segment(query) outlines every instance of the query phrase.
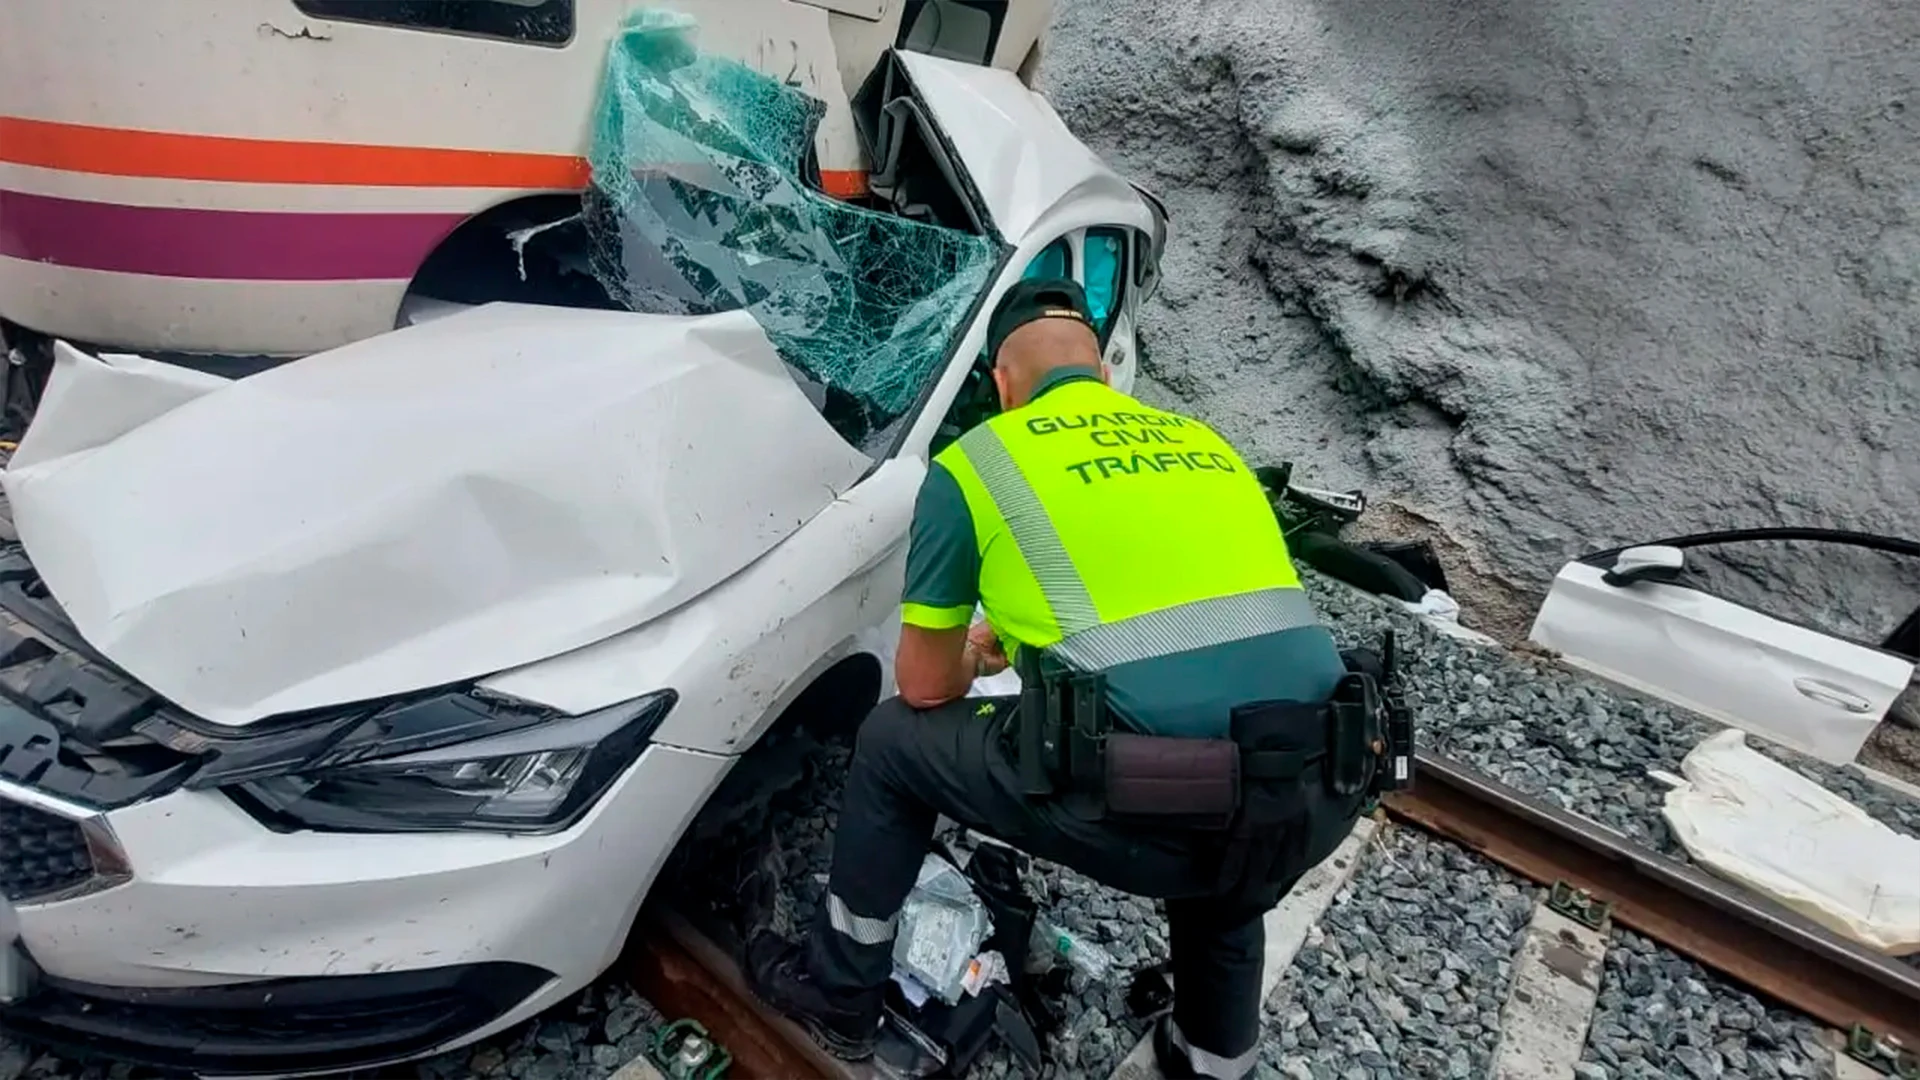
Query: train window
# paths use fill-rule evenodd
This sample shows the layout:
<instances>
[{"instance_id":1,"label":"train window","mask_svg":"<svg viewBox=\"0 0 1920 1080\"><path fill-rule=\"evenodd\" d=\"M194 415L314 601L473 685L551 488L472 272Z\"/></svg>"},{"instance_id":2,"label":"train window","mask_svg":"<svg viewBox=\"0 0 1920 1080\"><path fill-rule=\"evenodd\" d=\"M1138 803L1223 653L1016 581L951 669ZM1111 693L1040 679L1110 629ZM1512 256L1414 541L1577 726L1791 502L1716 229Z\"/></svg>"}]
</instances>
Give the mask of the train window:
<instances>
[{"instance_id":1,"label":"train window","mask_svg":"<svg viewBox=\"0 0 1920 1080\"><path fill-rule=\"evenodd\" d=\"M436 32L463 34L541 45L564 45L571 41L575 28L575 0L293 0L295 6L308 17Z\"/></svg>"},{"instance_id":2,"label":"train window","mask_svg":"<svg viewBox=\"0 0 1920 1080\"><path fill-rule=\"evenodd\" d=\"M905 0L896 48L979 65L990 65L1006 16L1007 0Z\"/></svg>"}]
</instances>

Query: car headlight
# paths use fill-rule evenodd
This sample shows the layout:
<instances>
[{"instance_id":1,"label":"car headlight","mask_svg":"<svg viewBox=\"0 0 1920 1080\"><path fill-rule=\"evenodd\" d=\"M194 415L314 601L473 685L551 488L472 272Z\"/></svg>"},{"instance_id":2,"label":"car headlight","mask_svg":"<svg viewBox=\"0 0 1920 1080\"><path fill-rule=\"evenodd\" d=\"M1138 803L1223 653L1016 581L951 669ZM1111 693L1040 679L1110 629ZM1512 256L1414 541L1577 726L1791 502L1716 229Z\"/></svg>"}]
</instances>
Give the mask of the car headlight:
<instances>
[{"instance_id":1,"label":"car headlight","mask_svg":"<svg viewBox=\"0 0 1920 1080\"><path fill-rule=\"evenodd\" d=\"M672 691L664 691L588 714L553 719L500 734L416 752L326 766L255 779L225 789L269 824L329 831L427 831L554 832L570 827L638 756L675 701Z\"/></svg>"}]
</instances>

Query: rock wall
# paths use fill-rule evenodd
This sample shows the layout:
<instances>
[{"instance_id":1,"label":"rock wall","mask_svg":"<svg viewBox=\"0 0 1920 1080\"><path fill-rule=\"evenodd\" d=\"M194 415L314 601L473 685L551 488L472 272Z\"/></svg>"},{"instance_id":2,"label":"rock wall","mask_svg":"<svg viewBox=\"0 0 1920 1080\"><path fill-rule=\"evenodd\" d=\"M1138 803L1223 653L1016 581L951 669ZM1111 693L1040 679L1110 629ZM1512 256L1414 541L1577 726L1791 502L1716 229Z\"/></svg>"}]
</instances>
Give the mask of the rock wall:
<instances>
[{"instance_id":1,"label":"rock wall","mask_svg":"<svg viewBox=\"0 0 1920 1080\"><path fill-rule=\"evenodd\" d=\"M1147 394L1212 419L1252 457L1297 460L1318 482L1361 485L1434 521L1509 582L1540 590L1564 559L1609 544L1712 528L1803 523L1920 536L1920 7L1909 0L1683 0L1064 0L1042 71L1042 86L1075 130L1170 204L1176 234L1145 329ZM1833 557L1788 553L1731 569L1813 606L1832 606L1836 577L1863 584L1840 604L1881 633L1920 600L1919 578L1874 555L1838 573Z\"/></svg>"}]
</instances>

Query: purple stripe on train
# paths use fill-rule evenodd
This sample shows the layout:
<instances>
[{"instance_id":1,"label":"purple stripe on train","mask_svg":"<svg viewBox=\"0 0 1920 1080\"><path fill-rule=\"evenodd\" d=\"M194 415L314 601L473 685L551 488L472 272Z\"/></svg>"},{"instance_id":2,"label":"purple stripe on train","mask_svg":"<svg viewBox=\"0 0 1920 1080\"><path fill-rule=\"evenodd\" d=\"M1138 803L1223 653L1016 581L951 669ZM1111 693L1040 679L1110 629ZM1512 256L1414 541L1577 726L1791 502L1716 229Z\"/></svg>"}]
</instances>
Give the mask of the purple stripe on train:
<instances>
[{"instance_id":1,"label":"purple stripe on train","mask_svg":"<svg viewBox=\"0 0 1920 1080\"><path fill-rule=\"evenodd\" d=\"M178 278L272 281L408 280L437 244L466 218L458 213L269 212L133 206L76 200L0 190L0 255L70 267Z\"/></svg>"}]
</instances>

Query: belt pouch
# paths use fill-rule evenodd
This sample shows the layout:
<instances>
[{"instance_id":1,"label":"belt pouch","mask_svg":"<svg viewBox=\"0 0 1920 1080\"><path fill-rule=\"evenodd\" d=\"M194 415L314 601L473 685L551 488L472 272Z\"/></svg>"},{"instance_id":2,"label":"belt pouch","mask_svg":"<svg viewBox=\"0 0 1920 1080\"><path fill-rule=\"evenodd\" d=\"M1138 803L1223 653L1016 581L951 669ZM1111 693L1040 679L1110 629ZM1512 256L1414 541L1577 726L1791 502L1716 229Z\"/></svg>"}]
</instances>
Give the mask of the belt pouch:
<instances>
[{"instance_id":1,"label":"belt pouch","mask_svg":"<svg viewBox=\"0 0 1920 1080\"><path fill-rule=\"evenodd\" d=\"M1222 854L1215 888L1224 895L1265 886L1298 860L1293 857L1304 842L1300 827L1304 819L1301 774L1323 756L1329 706L1286 701L1267 701L1240 705L1231 712L1231 739L1246 761L1261 765L1255 775L1243 775L1241 806L1233 819ZM1291 767L1268 770L1267 763L1285 761Z\"/></svg>"},{"instance_id":2,"label":"belt pouch","mask_svg":"<svg viewBox=\"0 0 1920 1080\"><path fill-rule=\"evenodd\" d=\"M1223 829L1231 822L1240 801L1240 747L1226 739L1171 738L1110 732L1105 742L1105 797L1109 817L1206 829Z\"/></svg>"},{"instance_id":3,"label":"belt pouch","mask_svg":"<svg viewBox=\"0 0 1920 1080\"><path fill-rule=\"evenodd\" d=\"M1073 790L1097 797L1104 786L1103 749L1110 725L1106 699L1105 676L1099 673L1074 673L1068 680L1071 703L1068 722L1062 733L1066 775Z\"/></svg>"},{"instance_id":4,"label":"belt pouch","mask_svg":"<svg viewBox=\"0 0 1920 1080\"><path fill-rule=\"evenodd\" d=\"M1326 716L1326 780L1329 790L1338 796L1352 796L1364 791L1371 779L1378 753L1380 704L1374 680L1363 674L1348 674L1338 684Z\"/></svg>"},{"instance_id":5,"label":"belt pouch","mask_svg":"<svg viewBox=\"0 0 1920 1080\"><path fill-rule=\"evenodd\" d=\"M1038 650L1019 648L1017 655L1017 669L1022 682L1018 711L1015 717L1017 740L1018 771L1023 794L1033 798L1052 794L1053 788L1044 754L1046 728L1049 721L1048 692L1038 660Z\"/></svg>"}]
</instances>

